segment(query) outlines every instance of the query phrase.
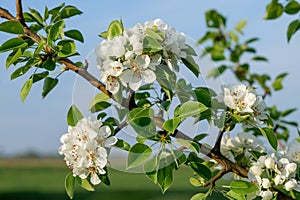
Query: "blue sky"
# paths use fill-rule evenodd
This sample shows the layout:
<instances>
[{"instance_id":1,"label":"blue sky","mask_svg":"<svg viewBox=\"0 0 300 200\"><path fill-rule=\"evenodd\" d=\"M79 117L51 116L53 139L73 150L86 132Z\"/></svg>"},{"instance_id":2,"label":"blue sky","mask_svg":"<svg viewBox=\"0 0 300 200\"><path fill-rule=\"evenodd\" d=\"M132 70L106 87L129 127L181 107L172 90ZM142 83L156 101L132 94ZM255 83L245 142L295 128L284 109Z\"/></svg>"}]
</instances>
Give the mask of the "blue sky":
<instances>
[{"instance_id":1,"label":"blue sky","mask_svg":"<svg viewBox=\"0 0 300 200\"><path fill-rule=\"evenodd\" d=\"M263 20L266 5L269 1L253 0L244 1L238 0L218 0L212 1L196 0L161 0L143 1L131 0L123 1L119 0L101 1L86 0L82 1L64 1L78 7L84 14L67 21L67 29L76 28L82 31L86 43L77 45L78 51L82 55L74 60L83 60L88 53L100 42L99 33L105 30L112 20L122 18L125 26L128 27L140 22L153 19L160 18L173 27L196 40L206 32L204 14L206 10L214 8L218 10L227 17L229 27L233 27L240 19L247 19L248 23L245 32L245 39L252 37L259 37L260 41L256 43L258 53L269 58L270 62L266 64L253 64L254 71L270 73L274 76L286 71L290 74L284 82L285 90L274 95L267 102L277 104L282 109L293 107L300 107L300 99L298 93L300 56L298 57L300 36L293 38L291 44L287 44L285 36L287 25L294 17L286 16L275 21L267 21ZM10 154L21 153L28 150L55 154L59 145L59 137L67 131L66 118L66 113L72 102L74 81L76 77L72 72L64 73L60 79L59 85L46 99L42 100L41 95L42 85L35 85L24 104L20 102L19 91L25 81L24 77L10 82L9 77L14 68L5 71L5 54L0 56L0 97L1 101L0 108L0 154ZM24 5L24 10L30 7L40 10L46 5L51 8L63 2L50 0L41 1L33 0L25 0ZM8 0L2 0L0 5L14 13L14 1ZM0 33L0 44L11 37L7 34ZM299 122L300 112L293 114L292 118ZM223 82L227 82L225 76ZM0 18L0 22L5 21Z\"/></svg>"}]
</instances>

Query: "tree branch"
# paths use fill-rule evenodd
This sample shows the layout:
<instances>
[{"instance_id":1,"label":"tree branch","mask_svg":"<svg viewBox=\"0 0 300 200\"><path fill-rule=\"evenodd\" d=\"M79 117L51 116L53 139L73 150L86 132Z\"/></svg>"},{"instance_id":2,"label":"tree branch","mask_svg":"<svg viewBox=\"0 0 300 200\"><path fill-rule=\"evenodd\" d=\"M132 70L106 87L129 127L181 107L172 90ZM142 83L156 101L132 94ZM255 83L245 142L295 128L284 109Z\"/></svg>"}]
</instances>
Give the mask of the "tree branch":
<instances>
[{"instance_id":1,"label":"tree branch","mask_svg":"<svg viewBox=\"0 0 300 200\"><path fill-rule=\"evenodd\" d=\"M0 17L8 20L15 20L15 17L9 13L9 11L1 7L0 8Z\"/></svg>"},{"instance_id":2,"label":"tree branch","mask_svg":"<svg viewBox=\"0 0 300 200\"><path fill-rule=\"evenodd\" d=\"M25 25L26 27L25 21L23 16L22 1L20 0L16 0L16 20L18 20L23 26Z\"/></svg>"}]
</instances>

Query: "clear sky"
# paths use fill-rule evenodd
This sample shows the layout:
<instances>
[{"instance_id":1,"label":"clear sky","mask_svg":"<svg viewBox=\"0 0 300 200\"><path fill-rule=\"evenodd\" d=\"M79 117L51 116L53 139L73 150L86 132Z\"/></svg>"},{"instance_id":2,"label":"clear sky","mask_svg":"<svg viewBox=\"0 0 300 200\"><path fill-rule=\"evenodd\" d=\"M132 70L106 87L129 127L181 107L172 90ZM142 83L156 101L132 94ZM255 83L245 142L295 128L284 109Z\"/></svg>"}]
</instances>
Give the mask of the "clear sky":
<instances>
[{"instance_id":1,"label":"clear sky","mask_svg":"<svg viewBox=\"0 0 300 200\"><path fill-rule=\"evenodd\" d=\"M77 45L78 51L82 55L74 60L82 60L101 40L97 35L106 29L111 20L122 18L126 28L137 23L153 19L160 18L173 27L196 40L206 32L204 14L206 10L214 8L218 10L227 17L229 27L233 27L240 19L247 19L248 23L245 32L245 39L252 37L259 37L260 41L256 43L258 53L269 58L270 62L266 64L253 64L253 70L270 73L274 76L286 71L290 74L284 82L285 90L274 95L268 103L276 103L282 109L293 107L300 107L299 81L299 46L300 38L297 34L290 44L286 43L286 27L293 17L287 16L275 21L267 21L263 20L266 4L270 1L252 0L225 0L206 1L202 0L154 0L150 1L132 0L120 0L100 1L86 0L82 1L68 0L67 4L75 5L85 13L67 21L67 29L76 28L82 31L86 43ZM25 103L21 103L19 96L19 91L26 79L22 78L13 81L9 80L10 75L15 69L5 70L5 53L0 58L0 154L13 154L31 150L47 154L47 153L56 154L60 136L67 131L66 118L66 113L72 102L74 80L76 76L71 72L63 74L57 88L42 101L41 96L42 84L34 85ZM25 0L24 5L24 11L29 7L41 10L46 5L51 8L63 2L59 0L46 0L42 1L34 0ZM14 14L14 0L1 0L0 6L9 10ZM0 44L10 38L10 35L0 32ZM299 111L291 117L299 123ZM225 76L224 83L228 82ZM0 22L5 21L0 18Z\"/></svg>"}]
</instances>

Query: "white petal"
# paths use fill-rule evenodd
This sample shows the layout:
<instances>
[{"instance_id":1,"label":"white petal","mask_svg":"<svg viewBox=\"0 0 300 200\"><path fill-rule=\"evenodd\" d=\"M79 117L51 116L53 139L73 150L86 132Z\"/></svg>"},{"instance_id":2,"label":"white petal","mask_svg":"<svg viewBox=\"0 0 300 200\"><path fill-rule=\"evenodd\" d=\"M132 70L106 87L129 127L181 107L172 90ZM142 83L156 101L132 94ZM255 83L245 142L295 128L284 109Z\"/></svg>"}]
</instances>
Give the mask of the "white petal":
<instances>
[{"instance_id":1,"label":"white petal","mask_svg":"<svg viewBox=\"0 0 300 200\"><path fill-rule=\"evenodd\" d=\"M125 86L127 86L127 82L128 83L133 79L134 73L132 70L128 69L129 70L124 71L120 77L121 83Z\"/></svg>"},{"instance_id":2,"label":"white petal","mask_svg":"<svg viewBox=\"0 0 300 200\"><path fill-rule=\"evenodd\" d=\"M135 91L139 89L138 88L142 85L142 79L141 79L137 82L129 82L129 87L133 90Z\"/></svg>"},{"instance_id":3,"label":"white petal","mask_svg":"<svg viewBox=\"0 0 300 200\"><path fill-rule=\"evenodd\" d=\"M96 173L92 173L90 179L91 183L94 185L98 185L101 181Z\"/></svg>"},{"instance_id":4,"label":"white petal","mask_svg":"<svg viewBox=\"0 0 300 200\"><path fill-rule=\"evenodd\" d=\"M114 136L107 138L107 140L105 142L105 146L111 146L117 143L117 138Z\"/></svg>"},{"instance_id":5,"label":"white petal","mask_svg":"<svg viewBox=\"0 0 300 200\"><path fill-rule=\"evenodd\" d=\"M142 77L143 81L145 81L147 83L151 83L155 81L156 80L156 76L154 72L151 70L146 70L142 72Z\"/></svg>"}]
</instances>

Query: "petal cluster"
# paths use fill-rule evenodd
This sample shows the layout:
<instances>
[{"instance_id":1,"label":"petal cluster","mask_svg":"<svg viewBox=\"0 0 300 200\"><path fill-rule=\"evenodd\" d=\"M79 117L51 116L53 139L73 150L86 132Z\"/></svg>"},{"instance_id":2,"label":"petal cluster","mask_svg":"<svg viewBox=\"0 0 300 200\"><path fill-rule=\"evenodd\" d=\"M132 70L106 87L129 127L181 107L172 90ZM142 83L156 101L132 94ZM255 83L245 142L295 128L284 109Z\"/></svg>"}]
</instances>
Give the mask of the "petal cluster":
<instances>
[{"instance_id":1,"label":"petal cluster","mask_svg":"<svg viewBox=\"0 0 300 200\"><path fill-rule=\"evenodd\" d=\"M64 155L64 159L67 165L72 171L74 177L78 176L82 179L90 178L90 182L95 185L99 184L101 182L98 175L105 174L105 167L108 161L107 159L108 155L107 148L109 148L117 142L117 138L115 136L111 136L111 129L107 126L102 126L102 122L97 120L92 120L89 118L82 118L74 127L70 126L68 128L68 133L64 134L60 139L62 144L59 149L59 154Z\"/></svg>"},{"instance_id":2,"label":"petal cluster","mask_svg":"<svg viewBox=\"0 0 300 200\"><path fill-rule=\"evenodd\" d=\"M137 24L130 28L124 30L122 34L106 40L102 41L99 46L97 46L95 50L97 58L97 63L99 68L102 72L101 79L106 85L106 89L114 94L119 91L121 84L126 87L128 86L135 91L141 86L143 82L147 83L151 83L156 80L156 76L154 72L156 66L163 64L169 67L173 70L182 57L184 59L187 55L185 50L188 48L185 42L185 37L183 33L176 32L175 29L169 26L160 19L157 19L148 21L143 24ZM159 49L157 51L149 50L145 47L145 37L152 38L154 37L159 44Z\"/></svg>"}]
</instances>

